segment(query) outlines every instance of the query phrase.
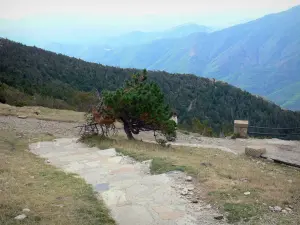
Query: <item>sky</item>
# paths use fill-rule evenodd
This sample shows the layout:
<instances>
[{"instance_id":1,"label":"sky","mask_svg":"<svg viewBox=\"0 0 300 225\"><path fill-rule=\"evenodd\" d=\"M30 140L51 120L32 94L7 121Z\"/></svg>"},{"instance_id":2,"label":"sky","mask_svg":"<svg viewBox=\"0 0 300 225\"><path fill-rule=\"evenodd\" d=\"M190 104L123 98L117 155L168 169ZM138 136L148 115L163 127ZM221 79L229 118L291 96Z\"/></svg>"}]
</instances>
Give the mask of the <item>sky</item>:
<instances>
[{"instance_id":1,"label":"sky","mask_svg":"<svg viewBox=\"0 0 300 225\"><path fill-rule=\"evenodd\" d=\"M300 0L146 0L59 0L0 0L0 33L14 35L28 34L36 32L43 33L45 38L46 36L65 32L68 33L76 29L77 34L87 32L94 29L106 34L116 34L135 30L150 31L154 31L163 30L178 25L186 23L194 23L219 28L228 26L258 18L268 14L286 10L292 7L300 4Z\"/></svg>"}]
</instances>

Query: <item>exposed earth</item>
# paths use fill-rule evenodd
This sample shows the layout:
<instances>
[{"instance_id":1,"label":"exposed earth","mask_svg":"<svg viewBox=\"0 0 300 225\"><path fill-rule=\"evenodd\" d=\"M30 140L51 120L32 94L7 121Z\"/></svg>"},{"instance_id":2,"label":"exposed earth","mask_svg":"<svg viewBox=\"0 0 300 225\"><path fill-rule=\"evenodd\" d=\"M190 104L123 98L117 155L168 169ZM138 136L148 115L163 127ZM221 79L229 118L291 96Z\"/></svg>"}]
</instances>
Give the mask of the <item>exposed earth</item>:
<instances>
[{"instance_id":1,"label":"exposed earth","mask_svg":"<svg viewBox=\"0 0 300 225\"><path fill-rule=\"evenodd\" d=\"M282 160L288 162L299 165L300 167L300 141L289 141L277 139L255 139L251 138L247 139L214 138L199 136L201 135L190 133L188 135L178 131L177 140L170 144L197 147L218 149L236 154L244 154L245 148L247 146L260 146L266 148L267 152L264 157ZM0 116L0 124L3 129L14 129L21 132L28 133L49 133L54 135L57 137L77 137L79 134L79 128L74 128L80 124L77 123L41 120L30 118L23 119L12 116ZM144 141L154 142L155 140L152 132L143 132L135 136L135 137ZM125 135L120 125L119 128L119 135Z\"/></svg>"},{"instance_id":2,"label":"exposed earth","mask_svg":"<svg viewBox=\"0 0 300 225\"><path fill-rule=\"evenodd\" d=\"M126 156L118 155L114 149L100 150L96 148L91 148L77 141L79 130L76 123L40 120L32 118L20 118L12 116L0 116L0 129L15 131L21 135L28 133L33 134L48 133L60 138L50 142L43 142L32 144L29 149L34 153L46 159L47 162L68 172L76 173L91 184L105 202L118 224L168 224L172 225L189 224L226 224L216 209L203 201L198 195L201 191L193 184L193 180L189 180L183 172L173 172L157 175L150 175L149 170L150 161L137 162ZM196 134L184 134L178 131L178 139L172 144L178 145L218 149L236 154L244 154L245 146L253 145L266 147L268 156L276 157L300 163L300 141L285 141L277 139L245 139L209 138L200 136ZM135 138L150 142L154 141L153 134L149 132L143 132ZM119 128L119 136L126 135Z\"/></svg>"}]
</instances>

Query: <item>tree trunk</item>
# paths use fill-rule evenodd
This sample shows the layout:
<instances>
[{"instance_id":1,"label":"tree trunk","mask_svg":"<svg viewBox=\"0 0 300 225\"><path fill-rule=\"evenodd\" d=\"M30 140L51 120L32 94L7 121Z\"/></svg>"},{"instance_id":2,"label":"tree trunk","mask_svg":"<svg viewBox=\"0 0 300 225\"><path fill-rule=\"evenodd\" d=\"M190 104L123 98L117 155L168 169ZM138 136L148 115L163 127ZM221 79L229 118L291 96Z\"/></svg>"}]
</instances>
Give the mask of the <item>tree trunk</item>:
<instances>
[{"instance_id":1,"label":"tree trunk","mask_svg":"<svg viewBox=\"0 0 300 225\"><path fill-rule=\"evenodd\" d=\"M123 120L124 130L126 134L128 139L131 140L135 139L134 138L132 134L132 130L131 132L128 122Z\"/></svg>"}]
</instances>

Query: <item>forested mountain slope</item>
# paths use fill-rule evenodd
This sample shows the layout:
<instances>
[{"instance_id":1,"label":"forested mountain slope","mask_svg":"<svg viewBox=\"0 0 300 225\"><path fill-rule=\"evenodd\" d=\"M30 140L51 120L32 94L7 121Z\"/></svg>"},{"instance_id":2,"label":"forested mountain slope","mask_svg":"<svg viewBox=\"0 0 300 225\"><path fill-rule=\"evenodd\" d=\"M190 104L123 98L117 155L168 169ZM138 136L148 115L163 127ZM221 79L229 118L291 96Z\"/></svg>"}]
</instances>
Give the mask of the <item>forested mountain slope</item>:
<instances>
[{"instance_id":1,"label":"forested mountain slope","mask_svg":"<svg viewBox=\"0 0 300 225\"><path fill-rule=\"evenodd\" d=\"M50 100L54 107L63 107L83 110L87 108L95 99L92 94L87 93L94 89L101 91L105 89L114 90L122 85L125 80L133 73L138 70L132 69L124 69L85 62L81 60L50 52L34 47L30 47L5 39L0 39L0 80L1 84L0 93L0 101L12 104L36 104L45 105ZM191 125L191 120L195 117L208 124L216 131L232 129L232 124L234 119L246 119L250 120L250 124L264 126L281 127L300 126L300 113L284 110L278 106L259 97L254 96L247 92L222 82L217 82L206 78L202 78L192 75L171 74L166 72L161 72L149 71L149 76L150 80L157 82L165 94L166 101L179 113L179 120L181 124L187 125Z\"/></svg>"},{"instance_id":2,"label":"forested mountain slope","mask_svg":"<svg viewBox=\"0 0 300 225\"><path fill-rule=\"evenodd\" d=\"M189 36L178 39L163 39L155 41L151 43L130 47L125 46L107 51L103 49L98 49L97 54L93 54L93 59L83 55L83 59L99 62L103 64L124 67L144 68L156 70L164 70L169 72L186 73L191 73L201 76L214 78L225 81L246 90L266 97L285 108L296 110L300 110L300 90L295 83L300 83L300 5L289 10L276 14L272 14L256 20L211 33L194 33ZM277 93L281 93L279 97Z\"/></svg>"}]
</instances>

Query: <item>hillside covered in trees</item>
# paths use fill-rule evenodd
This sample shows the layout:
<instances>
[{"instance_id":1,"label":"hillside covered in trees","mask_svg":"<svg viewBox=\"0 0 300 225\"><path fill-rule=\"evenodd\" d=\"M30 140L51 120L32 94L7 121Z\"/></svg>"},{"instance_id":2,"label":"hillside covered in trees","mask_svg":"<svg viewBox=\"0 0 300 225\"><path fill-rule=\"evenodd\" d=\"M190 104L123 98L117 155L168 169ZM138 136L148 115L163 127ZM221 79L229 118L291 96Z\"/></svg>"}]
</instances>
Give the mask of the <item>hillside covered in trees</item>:
<instances>
[{"instance_id":1,"label":"hillside covered in trees","mask_svg":"<svg viewBox=\"0 0 300 225\"><path fill-rule=\"evenodd\" d=\"M30 47L5 39L0 39L0 102L16 105L39 105L57 108L67 108L77 110L85 110L96 101L95 90L114 90L121 86L136 69L124 69L86 62L81 60L50 52L34 47ZM158 83L165 95L165 99L179 115L179 121L182 126L190 127L193 119L197 118L217 132L222 130L226 132L232 129L233 119L248 119L251 125L274 127L291 127L300 126L300 113L281 109L280 107L262 98L222 82L216 81L187 74L174 74L158 71L148 71L149 79Z\"/></svg>"}]
</instances>

